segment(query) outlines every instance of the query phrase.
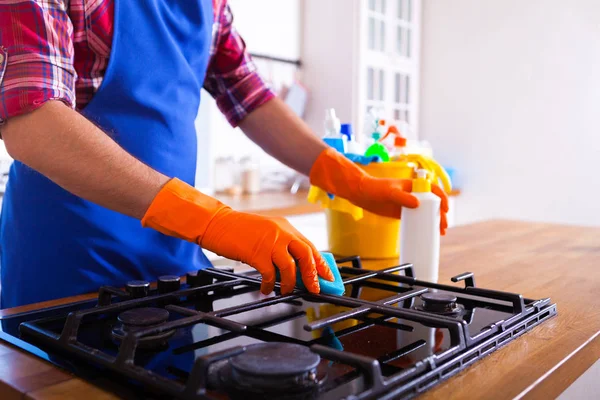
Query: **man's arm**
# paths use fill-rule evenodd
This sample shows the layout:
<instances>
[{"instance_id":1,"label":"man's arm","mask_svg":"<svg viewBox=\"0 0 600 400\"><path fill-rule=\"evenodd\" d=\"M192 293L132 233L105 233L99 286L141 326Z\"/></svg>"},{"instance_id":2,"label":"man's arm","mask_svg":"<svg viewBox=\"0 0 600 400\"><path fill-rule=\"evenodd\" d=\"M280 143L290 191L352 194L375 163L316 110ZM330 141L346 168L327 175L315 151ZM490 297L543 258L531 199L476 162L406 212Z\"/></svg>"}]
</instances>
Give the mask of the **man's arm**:
<instances>
[{"instance_id":1,"label":"man's arm","mask_svg":"<svg viewBox=\"0 0 600 400\"><path fill-rule=\"evenodd\" d=\"M171 180L132 157L107 135L82 116L60 102L50 101L35 111L10 119L2 130L7 149L14 158L33 168L74 194L103 206L142 220L142 224L168 235L195 242L220 255L245 262L257 269L263 277L261 291L266 294L272 291L275 283L275 264L281 273L283 294L291 293L296 283L296 265L298 264L303 281L309 291L316 293L320 291L317 274L332 281L334 277L315 247L286 221L236 212L214 199L202 194L192 187L176 179ZM248 228L238 230L239 225Z\"/></svg>"},{"instance_id":2,"label":"man's arm","mask_svg":"<svg viewBox=\"0 0 600 400\"><path fill-rule=\"evenodd\" d=\"M272 156L291 168L308 176L317 158L328 146L313 133L309 126L292 111L284 102L277 98L273 98L250 113L240 122L239 126L246 135Z\"/></svg>"},{"instance_id":3,"label":"man's arm","mask_svg":"<svg viewBox=\"0 0 600 400\"><path fill-rule=\"evenodd\" d=\"M14 158L41 173L66 190L78 196L108 208L136 218L141 219L156 195L169 178L147 166L129 154L100 129L81 115L59 101L49 101L38 109L26 114L11 118L2 126L1 131L8 153Z\"/></svg>"},{"instance_id":4,"label":"man's arm","mask_svg":"<svg viewBox=\"0 0 600 400\"><path fill-rule=\"evenodd\" d=\"M328 147L321 139L314 135L308 126L281 100L274 98L249 113L239 124L244 133L271 155L290 167L310 177L311 184L348 200L357 206L386 217L399 218L403 207L418 207L418 200L409 193L412 189L412 180L394 179L379 179L368 175L338 152ZM441 212L440 230L443 235L447 227L448 197L438 185L432 185L432 191L441 198Z\"/></svg>"}]
</instances>

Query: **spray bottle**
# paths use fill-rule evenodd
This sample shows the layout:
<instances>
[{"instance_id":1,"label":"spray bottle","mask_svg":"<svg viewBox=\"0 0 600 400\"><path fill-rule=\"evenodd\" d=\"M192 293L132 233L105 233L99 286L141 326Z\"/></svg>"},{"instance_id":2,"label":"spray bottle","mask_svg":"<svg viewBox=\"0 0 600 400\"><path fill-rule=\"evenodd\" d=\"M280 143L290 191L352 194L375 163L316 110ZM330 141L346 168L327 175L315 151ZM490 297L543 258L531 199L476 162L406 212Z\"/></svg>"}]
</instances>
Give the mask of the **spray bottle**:
<instances>
[{"instance_id":1,"label":"spray bottle","mask_svg":"<svg viewBox=\"0 0 600 400\"><path fill-rule=\"evenodd\" d=\"M400 226L400 263L413 263L416 279L432 282L437 282L439 273L440 227L440 211L441 199L431 192L431 184L427 178L427 170L419 169L417 173L417 178L413 180L412 193L420 202L419 207L414 209L403 208Z\"/></svg>"},{"instance_id":2,"label":"spray bottle","mask_svg":"<svg viewBox=\"0 0 600 400\"><path fill-rule=\"evenodd\" d=\"M334 109L327 109L326 112L324 125L325 131L325 135L323 139L326 143L332 147L336 148L340 153L346 153L346 137L340 133L341 127L340 121L337 117Z\"/></svg>"},{"instance_id":3,"label":"spray bottle","mask_svg":"<svg viewBox=\"0 0 600 400\"><path fill-rule=\"evenodd\" d=\"M352 124L347 123L341 125L341 129L340 131L341 135L346 137L346 152L351 154L362 155L364 151L363 146L356 140L356 136L354 135L353 128Z\"/></svg>"}]
</instances>

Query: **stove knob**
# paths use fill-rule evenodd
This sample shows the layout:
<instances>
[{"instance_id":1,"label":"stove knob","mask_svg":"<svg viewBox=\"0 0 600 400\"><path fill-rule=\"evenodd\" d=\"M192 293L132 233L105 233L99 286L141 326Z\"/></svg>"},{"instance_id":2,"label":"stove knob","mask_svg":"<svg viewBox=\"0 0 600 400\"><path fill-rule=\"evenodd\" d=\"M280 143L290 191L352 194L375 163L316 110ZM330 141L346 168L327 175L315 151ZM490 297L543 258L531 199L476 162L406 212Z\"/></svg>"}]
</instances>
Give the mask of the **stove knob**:
<instances>
[{"instance_id":1,"label":"stove knob","mask_svg":"<svg viewBox=\"0 0 600 400\"><path fill-rule=\"evenodd\" d=\"M199 287L209 285L213 283L213 277L208 273L201 271L197 271L186 273L186 280L187 284L191 287Z\"/></svg>"},{"instance_id":2,"label":"stove knob","mask_svg":"<svg viewBox=\"0 0 600 400\"><path fill-rule=\"evenodd\" d=\"M130 281L126 284L126 291L134 298L142 298L148 295L150 287L150 283L146 281L136 280Z\"/></svg>"},{"instance_id":3,"label":"stove knob","mask_svg":"<svg viewBox=\"0 0 600 400\"><path fill-rule=\"evenodd\" d=\"M173 275L168 275L166 276L162 276L158 278L157 284L158 292L161 294L172 292L176 291L180 289L180 277Z\"/></svg>"}]
</instances>

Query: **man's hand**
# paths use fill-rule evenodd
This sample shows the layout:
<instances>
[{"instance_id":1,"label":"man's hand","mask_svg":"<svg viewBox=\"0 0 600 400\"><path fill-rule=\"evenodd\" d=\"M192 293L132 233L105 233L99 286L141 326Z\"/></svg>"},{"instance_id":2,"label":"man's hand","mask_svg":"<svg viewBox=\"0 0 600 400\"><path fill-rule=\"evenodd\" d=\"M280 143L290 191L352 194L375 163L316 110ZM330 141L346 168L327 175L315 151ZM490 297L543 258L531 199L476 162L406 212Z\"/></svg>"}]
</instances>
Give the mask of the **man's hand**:
<instances>
[{"instance_id":1,"label":"man's hand","mask_svg":"<svg viewBox=\"0 0 600 400\"><path fill-rule=\"evenodd\" d=\"M332 273L316 248L284 218L272 218L225 209L218 213L213 219L201 241L201 246L227 258L241 261L252 266L262 274L261 292L265 295L273 291L276 275L275 266L279 269L281 277L281 294L287 294L291 292L296 284L296 265L297 263L305 286L312 293L319 293L320 289L317 274L330 281L334 280Z\"/></svg>"},{"instance_id":2,"label":"man's hand","mask_svg":"<svg viewBox=\"0 0 600 400\"><path fill-rule=\"evenodd\" d=\"M273 290L276 274L275 268L279 269L281 277L281 293L286 294L292 291L296 283L296 263L299 267L305 287L314 294L320 291L317 275L333 282L334 277L326 263L314 246L286 220L282 218L270 218L252 214L237 212L213 198L205 195L178 179L171 179L161 190L151 204L146 214L142 220L142 224L169 235L198 243L204 248L227 258L244 262L257 269L262 275L261 293L268 294Z\"/></svg>"},{"instance_id":3,"label":"man's hand","mask_svg":"<svg viewBox=\"0 0 600 400\"><path fill-rule=\"evenodd\" d=\"M359 188L349 201L358 206L366 210L379 215L392 218L401 218L401 212L403 207L412 208L418 207L419 203L418 199L411 195L412 187L412 179L406 179L375 178L365 174L362 179ZM440 233L444 236L448 226L447 219L447 213L449 210L447 195L439 185L431 184L431 192L441 198Z\"/></svg>"},{"instance_id":4,"label":"man's hand","mask_svg":"<svg viewBox=\"0 0 600 400\"><path fill-rule=\"evenodd\" d=\"M411 194L412 186L412 179L398 179L376 178L369 175L334 149L327 149L321 153L311 170L310 179L312 184L328 192L341 197L366 210L385 217L400 218L402 207L415 208L419 205L418 199ZM432 192L441 198L441 211L440 231L443 236L447 228L448 196L438 185L432 185Z\"/></svg>"}]
</instances>

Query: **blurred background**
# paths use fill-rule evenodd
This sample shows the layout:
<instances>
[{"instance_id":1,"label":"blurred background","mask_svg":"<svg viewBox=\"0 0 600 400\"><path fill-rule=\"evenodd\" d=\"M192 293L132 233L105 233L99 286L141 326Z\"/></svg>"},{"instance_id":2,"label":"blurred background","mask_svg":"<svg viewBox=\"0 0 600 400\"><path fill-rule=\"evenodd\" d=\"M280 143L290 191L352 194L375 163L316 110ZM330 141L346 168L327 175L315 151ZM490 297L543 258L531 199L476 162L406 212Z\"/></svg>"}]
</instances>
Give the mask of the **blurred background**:
<instances>
[{"instance_id":1,"label":"blurred background","mask_svg":"<svg viewBox=\"0 0 600 400\"><path fill-rule=\"evenodd\" d=\"M456 192L452 202L452 226L493 218L504 218L600 226L598 207L600 184L595 168L600 152L600 130L597 124L600 111L600 5L597 0L451 0L230 0L236 23L265 80L309 123L317 135L324 135L325 110L333 108L342 123L351 123L359 141L370 134L365 126L369 111L396 124L406 138L430 149L434 158L450 172ZM206 92L197 119L199 143L197 186L206 192L220 194L234 206L241 196L294 192L305 200L306 181L262 152L239 131L230 127ZM293 223L322 232L323 218L316 208L297 216ZM0 167L4 172L11 162L4 149L0 149ZM259 203L276 199L265 196L251 200ZM317 243L325 239L312 237Z\"/></svg>"},{"instance_id":2,"label":"blurred background","mask_svg":"<svg viewBox=\"0 0 600 400\"><path fill-rule=\"evenodd\" d=\"M562 1L558 0L422 0L231 0L238 28L252 52L301 61L301 67L296 70L289 64L256 60L266 79L272 80L276 90L297 80L309 91L304 117L318 135L323 133L324 109L334 107L340 120L362 128L367 109L372 106L384 108L384 117L408 122L409 129L402 132L410 137L428 141L437 160L455 171L454 185L462 190L455 202L454 224L462 224L493 217L591 225L600 225L599 203L600 181L595 170L600 151L600 2L593 0ZM215 113L214 119L214 156L241 154L250 145L240 132L230 131ZM256 150L262 164L272 162Z\"/></svg>"}]
</instances>

